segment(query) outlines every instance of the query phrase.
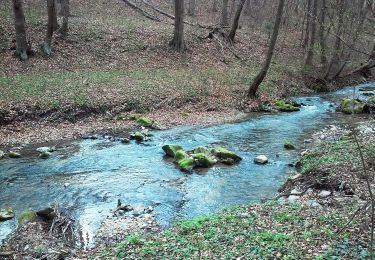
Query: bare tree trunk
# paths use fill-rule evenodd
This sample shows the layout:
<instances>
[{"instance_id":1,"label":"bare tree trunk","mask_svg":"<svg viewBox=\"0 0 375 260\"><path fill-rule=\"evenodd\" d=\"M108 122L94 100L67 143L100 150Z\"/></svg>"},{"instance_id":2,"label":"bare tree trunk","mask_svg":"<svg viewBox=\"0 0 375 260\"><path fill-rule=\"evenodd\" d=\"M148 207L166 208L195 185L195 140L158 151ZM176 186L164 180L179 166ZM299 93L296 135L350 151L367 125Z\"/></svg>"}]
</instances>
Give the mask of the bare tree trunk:
<instances>
[{"instance_id":1,"label":"bare tree trunk","mask_svg":"<svg viewBox=\"0 0 375 260\"><path fill-rule=\"evenodd\" d=\"M310 66L312 66L312 63L314 55L314 51L316 35L316 29L317 9L317 0L312 0L312 5L311 10L312 8L312 14L311 12L312 17L310 21L311 26L310 31L311 35L310 36L310 40L309 44L306 58L305 63L305 65Z\"/></svg>"},{"instance_id":2,"label":"bare tree trunk","mask_svg":"<svg viewBox=\"0 0 375 260\"><path fill-rule=\"evenodd\" d=\"M319 19L320 26L319 31L319 36L320 52L320 56L321 64L325 66L326 66L327 62L326 51L326 43L324 31L325 30L324 25L325 27L326 11L326 0L321 0L320 14Z\"/></svg>"},{"instance_id":3,"label":"bare tree trunk","mask_svg":"<svg viewBox=\"0 0 375 260\"><path fill-rule=\"evenodd\" d=\"M228 0L223 0L222 2L222 6L221 21L221 25L223 26L227 26L229 25L228 20Z\"/></svg>"},{"instance_id":4,"label":"bare tree trunk","mask_svg":"<svg viewBox=\"0 0 375 260\"><path fill-rule=\"evenodd\" d=\"M178 51L182 51L185 49L184 34L184 0L175 0L175 14L174 33L174 37L172 41L170 43L171 46Z\"/></svg>"},{"instance_id":5,"label":"bare tree trunk","mask_svg":"<svg viewBox=\"0 0 375 260\"><path fill-rule=\"evenodd\" d=\"M189 0L189 4L188 13L189 16L193 16L193 17L195 16L196 4L196 0Z\"/></svg>"},{"instance_id":6,"label":"bare tree trunk","mask_svg":"<svg viewBox=\"0 0 375 260\"><path fill-rule=\"evenodd\" d=\"M256 94L259 86L262 82L266 76L271 63L275 48L278 36L280 25L282 18L285 1L286 0L279 0L278 8L277 13L275 20L275 23L271 40L266 59L261 70L254 80L248 91L248 97L252 97L250 98L256 97Z\"/></svg>"},{"instance_id":7,"label":"bare tree trunk","mask_svg":"<svg viewBox=\"0 0 375 260\"><path fill-rule=\"evenodd\" d=\"M335 43L333 49L333 54L325 76L326 81L329 77L332 70L333 69L337 69L337 68L339 64L339 54L341 50L342 45L341 44L341 40L340 38L342 34L343 30L344 19L345 3L346 0L340 0L339 4L338 13L338 22Z\"/></svg>"},{"instance_id":8,"label":"bare tree trunk","mask_svg":"<svg viewBox=\"0 0 375 260\"><path fill-rule=\"evenodd\" d=\"M56 31L59 27L58 21L57 18L57 12L56 8L57 4L56 0L54 0L55 4L54 2L55 9L54 7L53 18L53 31Z\"/></svg>"},{"instance_id":9,"label":"bare tree trunk","mask_svg":"<svg viewBox=\"0 0 375 260\"><path fill-rule=\"evenodd\" d=\"M68 24L70 12L69 0L60 0L61 5L61 9L60 13L63 17L62 25L61 26L58 32L61 36L62 38L66 38L68 34Z\"/></svg>"},{"instance_id":10,"label":"bare tree trunk","mask_svg":"<svg viewBox=\"0 0 375 260\"><path fill-rule=\"evenodd\" d=\"M51 43L52 45L52 40L54 29L54 15L56 12L55 4L55 0L47 0L47 1L48 21L47 26L46 36L43 44L42 45L42 50L44 54L48 56L52 54Z\"/></svg>"},{"instance_id":11,"label":"bare tree trunk","mask_svg":"<svg viewBox=\"0 0 375 260\"><path fill-rule=\"evenodd\" d=\"M217 1L219 0L213 0L212 11L213 12L217 12L218 10L217 5Z\"/></svg>"},{"instance_id":12,"label":"bare tree trunk","mask_svg":"<svg viewBox=\"0 0 375 260\"><path fill-rule=\"evenodd\" d=\"M252 0L246 0L245 4L245 8L244 13L246 15L250 15L251 11L251 5L250 1Z\"/></svg>"},{"instance_id":13,"label":"bare tree trunk","mask_svg":"<svg viewBox=\"0 0 375 260\"><path fill-rule=\"evenodd\" d=\"M246 1L247 0L240 0L235 16L233 20L232 26L230 31L228 35L229 40L232 42L234 42L235 35L238 27L239 21L244 5Z\"/></svg>"},{"instance_id":14,"label":"bare tree trunk","mask_svg":"<svg viewBox=\"0 0 375 260\"><path fill-rule=\"evenodd\" d=\"M305 39L304 37L302 48L306 48L308 45L310 35L311 21L311 6L312 0L308 0L307 3L306 23Z\"/></svg>"},{"instance_id":15,"label":"bare tree trunk","mask_svg":"<svg viewBox=\"0 0 375 260\"><path fill-rule=\"evenodd\" d=\"M13 0L13 9L15 22L16 40L16 52L17 56L19 56L21 60L26 60L28 57L28 47L26 33L24 12L23 11L22 0Z\"/></svg>"}]
</instances>

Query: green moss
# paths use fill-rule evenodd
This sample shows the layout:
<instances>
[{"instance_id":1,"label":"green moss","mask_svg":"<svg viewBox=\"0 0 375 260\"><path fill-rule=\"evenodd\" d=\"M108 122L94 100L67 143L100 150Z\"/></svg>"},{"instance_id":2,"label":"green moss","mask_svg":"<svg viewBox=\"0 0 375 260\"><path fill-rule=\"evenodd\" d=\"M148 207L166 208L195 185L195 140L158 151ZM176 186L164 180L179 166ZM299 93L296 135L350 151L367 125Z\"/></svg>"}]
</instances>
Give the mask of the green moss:
<instances>
[{"instance_id":1,"label":"green moss","mask_svg":"<svg viewBox=\"0 0 375 260\"><path fill-rule=\"evenodd\" d=\"M176 162L180 162L178 161L185 159L189 157L187 153L183 150L178 150L177 152L176 150L175 156L174 158Z\"/></svg>"},{"instance_id":2,"label":"green moss","mask_svg":"<svg viewBox=\"0 0 375 260\"><path fill-rule=\"evenodd\" d=\"M23 211L18 218L18 224L21 225L26 223L29 222L35 221L36 216L34 212L32 211Z\"/></svg>"},{"instance_id":3,"label":"green moss","mask_svg":"<svg viewBox=\"0 0 375 260\"><path fill-rule=\"evenodd\" d=\"M143 142L145 140L145 136L140 132L136 132L134 135L134 139L138 142Z\"/></svg>"},{"instance_id":4,"label":"green moss","mask_svg":"<svg viewBox=\"0 0 375 260\"><path fill-rule=\"evenodd\" d=\"M42 159L46 159L50 157L51 155L51 153L46 151L42 151L44 152L40 153L39 157Z\"/></svg>"},{"instance_id":5,"label":"green moss","mask_svg":"<svg viewBox=\"0 0 375 260\"><path fill-rule=\"evenodd\" d=\"M368 103L374 105L375 105L375 96L373 96L369 98L367 102Z\"/></svg>"},{"instance_id":6,"label":"green moss","mask_svg":"<svg viewBox=\"0 0 375 260\"><path fill-rule=\"evenodd\" d=\"M1 209L0 210L0 221L3 221L11 219L14 217L14 210L12 208L8 207L9 208Z\"/></svg>"},{"instance_id":7,"label":"green moss","mask_svg":"<svg viewBox=\"0 0 375 260\"><path fill-rule=\"evenodd\" d=\"M184 159L179 161L178 164L181 169L181 170L189 172L190 171L196 166L195 163L194 159L192 158L186 158Z\"/></svg>"},{"instance_id":8,"label":"green moss","mask_svg":"<svg viewBox=\"0 0 375 260\"><path fill-rule=\"evenodd\" d=\"M288 112L299 111L300 109L298 104L294 102L290 101L279 100L275 102L275 107L280 111L284 112Z\"/></svg>"},{"instance_id":9,"label":"green moss","mask_svg":"<svg viewBox=\"0 0 375 260\"><path fill-rule=\"evenodd\" d=\"M140 117L135 121L140 125L146 127L151 127L153 125L154 121L146 117Z\"/></svg>"},{"instance_id":10,"label":"green moss","mask_svg":"<svg viewBox=\"0 0 375 260\"><path fill-rule=\"evenodd\" d=\"M365 104L357 100L353 100L348 98L344 98L341 103L339 107L338 106L338 111L340 111L346 114L352 114L353 112L354 111L354 113L358 114L363 112L364 106ZM353 109L354 107L354 110Z\"/></svg>"},{"instance_id":11,"label":"green moss","mask_svg":"<svg viewBox=\"0 0 375 260\"><path fill-rule=\"evenodd\" d=\"M8 155L10 159L11 158L20 158L21 156L21 154L17 152L11 151L10 151Z\"/></svg>"},{"instance_id":12,"label":"green moss","mask_svg":"<svg viewBox=\"0 0 375 260\"><path fill-rule=\"evenodd\" d=\"M198 154L194 154L193 157L195 161L197 166L202 167L208 168L209 167L213 166L216 162L216 160L207 155L203 153L196 153Z\"/></svg>"},{"instance_id":13,"label":"green moss","mask_svg":"<svg viewBox=\"0 0 375 260\"><path fill-rule=\"evenodd\" d=\"M162 147L163 150L166 154L167 155L174 158L175 156L177 151L179 150L183 150L183 148L181 146L173 144L167 144Z\"/></svg>"},{"instance_id":14,"label":"green moss","mask_svg":"<svg viewBox=\"0 0 375 260\"><path fill-rule=\"evenodd\" d=\"M285 142L284 144L284 148L288 150L292 150L295 149L295 145L290 142Z\"/></svg>"},{"instance_id":15,"label":"green moss","mask_svg":"<svg viewBox=\"0 0 375 260\"><path fill-rule=\"evenodd\" d=\"M233 161L238 162L242 160L242 158L238 155L233 152L226 149L222 147L217 147L219 148L215 148L211 151L220 161L230 159L235 160Z\"/></svg>"}]
</instances>

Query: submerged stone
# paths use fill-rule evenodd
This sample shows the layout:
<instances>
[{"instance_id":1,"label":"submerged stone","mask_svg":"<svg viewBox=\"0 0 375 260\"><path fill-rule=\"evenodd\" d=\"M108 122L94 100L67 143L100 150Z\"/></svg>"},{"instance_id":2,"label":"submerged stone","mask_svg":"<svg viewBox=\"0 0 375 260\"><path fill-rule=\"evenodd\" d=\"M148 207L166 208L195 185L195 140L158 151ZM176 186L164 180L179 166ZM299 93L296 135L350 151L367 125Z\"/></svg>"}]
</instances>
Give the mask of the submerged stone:
<instances>
[{"instance_id":1,"label":"submerged stone","mask_svg":"<svg viewBox=\"0 0 375 260\"><path fill-rule=\"evenodd\" d=\"M346 114L352 114L353 112L356 114L363 113L364 108L365 104L358 100L348 99L350 98L344 98L341 103L337 109L337 110Z\"/></svg>"},{"instance_id":2,"label":"submerged stone","mask_svg":"<svg viewBox=\"0 0 375 260\"><path fill-rule=\"evenodd\" d=\"M134 139L138 142L143 142L145 140L145 136L140 132L136 132L134 135Z\"/></svg>"},{"instance_id":3,"label":"submerged stone","mask_svg":"<svg viewBox=\"0 0 375 260\"><path fill-rule=\"evenodd\" d=\"M195 161L193 158L185 158L187 159L180 160L178 163L178 164L181 169L182 170L187 172L192 171L195 166L196 166Z\"/></svg>"},{"instance_id":4,"label":"submerged stone","mask_svg":"<svg viewBox=\"0 0 375 260\"><path fill-rule=\"evenodd\" d=\"M166 154L167 155L174 158L176 154L177 151L182 150L184 149L181 146L173 144L167 144L162 147L163 150Z\"/></svg>"},{"instance_id":5,"label":"submerged stone","mask_svg":"<svg viewBox=\"0 0 375 260\"><path fill-rule=\"evenodd\" d=\"M3 221L9 220L13 218L14 218L15 214L14 215L14 210L11 208L7 208L5 209L0 209L0 222Z\"/></svg>"},{"instance_id":6,"label":"submerged stone","mask_svg":"<svg viewBox=\"0 0 375 260\"><path fill-rule=\"evenodd\" d=\"M212 158L209 156L203 153L198 153L193 155L193 159L194 159L197 166L207 168L213 166L217 161L216 159Z\"/></svg>"},{"instance_id":7,"label":"submerged stone","mask_svg":"<svg viewBox=\"0 0 375 260\"><path fill-rule=\"evenodd\" d=\"M219 148L213 148L211 152L221 161L229 159L231 159L235 162L238 162L242 160L242 158L238 155L233 152L221 147L217 147Z\"/></svg>"}]
</instances>

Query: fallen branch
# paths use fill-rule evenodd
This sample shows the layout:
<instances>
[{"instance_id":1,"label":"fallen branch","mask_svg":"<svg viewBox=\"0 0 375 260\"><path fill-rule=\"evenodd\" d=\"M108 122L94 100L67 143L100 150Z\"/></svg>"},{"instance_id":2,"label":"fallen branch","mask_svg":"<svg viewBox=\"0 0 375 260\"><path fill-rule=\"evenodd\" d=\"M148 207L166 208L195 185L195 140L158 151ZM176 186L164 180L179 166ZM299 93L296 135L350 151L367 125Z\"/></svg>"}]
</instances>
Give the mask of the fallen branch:
<instances>
[{"instance_id":1,"label":"fallen branch","mask_svg":"<svg viewBox=\"0 0 375 260\"><path fill-rule=\"evenodd\" d=\"M160 22L162 21L158 18L150 14L146 11L139 7L134 3L130 2L132 1L126 0L121 0L133 9L147 18L148 18L154 21Z\"/></svg>"}]
</instances>

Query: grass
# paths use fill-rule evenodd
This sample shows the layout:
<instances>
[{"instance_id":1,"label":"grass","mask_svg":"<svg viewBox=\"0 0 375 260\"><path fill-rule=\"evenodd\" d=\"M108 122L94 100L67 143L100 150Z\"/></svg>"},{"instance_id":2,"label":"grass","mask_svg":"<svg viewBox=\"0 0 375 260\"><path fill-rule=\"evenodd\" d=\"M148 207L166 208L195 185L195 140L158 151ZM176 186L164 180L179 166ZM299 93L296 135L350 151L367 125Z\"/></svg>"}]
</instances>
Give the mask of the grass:
<instances>
[{"instance_id":1,"label":"grass","mask_svg":"<svg viewBox=\"0 0 375 260\"><path fill-rule=\"evenodd\" d=\"M210 259L214 258L231 259L244 256L254 259L269 259L273 258L286 259L303 259L308 256L317 259L348 257L366 256L368 252L355 241L351 240L352 234L345 232L341 234L335 234L336 230L342 227L346 222L345 216L336 212L321 212L320 218L315 218L316 214L312 214L316 209L311 210L298 204L284 206L273 202L264 204L230 208L213 215L201 216L191 220L178 222L175 227L160 234L141 236L136 234L128 237L114 247L108 247L102 250L97 256L104 259L116 257L120 259L148 258L159 259L188 259L197 258Z\"/></svg>"}]
</instances>

